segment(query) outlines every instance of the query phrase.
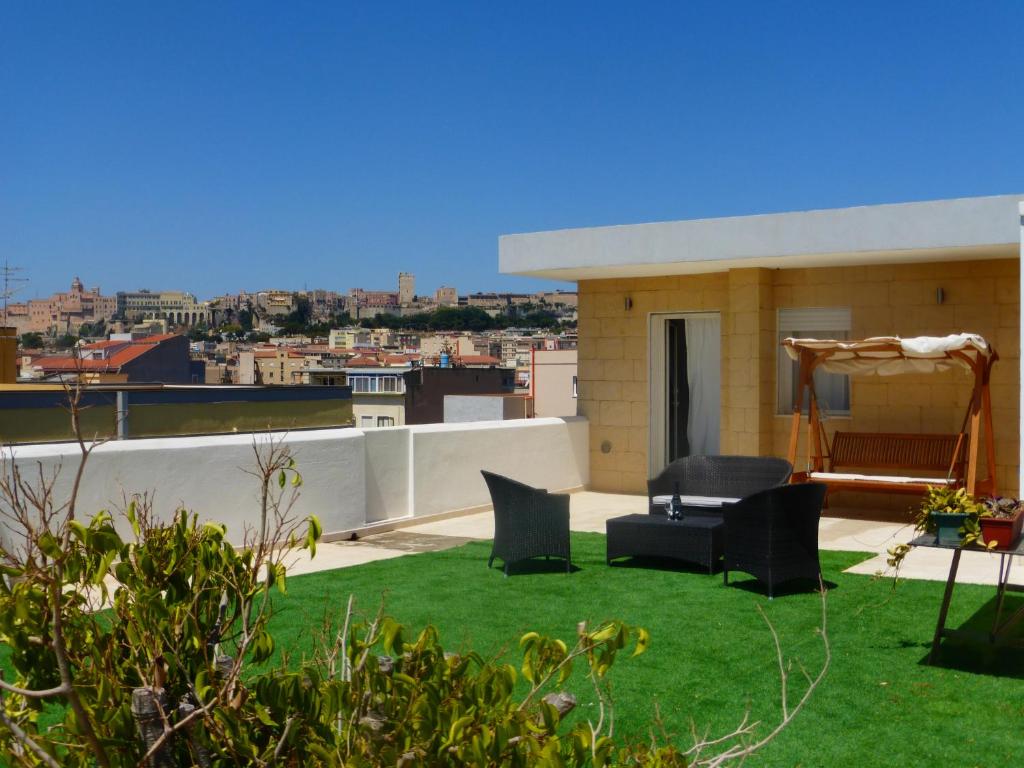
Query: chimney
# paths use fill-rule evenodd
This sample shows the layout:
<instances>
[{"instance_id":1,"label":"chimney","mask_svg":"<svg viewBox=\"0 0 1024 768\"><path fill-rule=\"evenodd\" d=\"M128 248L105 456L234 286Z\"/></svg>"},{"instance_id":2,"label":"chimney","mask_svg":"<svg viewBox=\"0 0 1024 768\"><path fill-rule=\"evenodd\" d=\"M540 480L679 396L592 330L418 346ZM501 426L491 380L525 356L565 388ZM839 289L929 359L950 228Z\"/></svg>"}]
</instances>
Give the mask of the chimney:
<instances>
[{"instance_id":1,"label":"chimney","mask_svg":"<svg viewBox=\"0 0 1024 768\"><path fill-rule=\"evenodd\" d=\"M0 384L16 384L17 375L16 354L17 343L16 328L10 327L0 327Z\"/></svg>"}]
</instances>

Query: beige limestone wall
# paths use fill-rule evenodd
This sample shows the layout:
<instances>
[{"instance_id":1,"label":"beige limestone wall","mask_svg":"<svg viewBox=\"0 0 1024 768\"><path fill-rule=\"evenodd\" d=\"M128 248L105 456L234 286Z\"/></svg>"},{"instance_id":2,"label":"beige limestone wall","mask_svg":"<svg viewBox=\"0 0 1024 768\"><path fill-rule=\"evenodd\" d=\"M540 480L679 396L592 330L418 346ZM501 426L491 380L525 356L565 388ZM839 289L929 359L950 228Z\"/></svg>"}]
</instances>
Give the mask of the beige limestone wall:
<instances>
[{"instance_id":1,"label":"beige limestone wall","mask_svg":"<svg viewBox=\"0 0 1024 768\"><path fill-rule=\"evenodd\" d=\"M590 422L590 453L591 487L596 490L645 493L648 473L648 419L649 317L650 313L718 310L727 306L728 279L725 273L698 276L585 281L579 282L578 409ZM727 368L729 336L723 332L723 384ZM730 394L723 390L723 411ZM627 310L624 299L628 296L633 305Z\"/></svg>"},{"instance_id":2,"label":"beige limestone wall","mask_svg":"<svg viewBox=\"0 0 1024 768\"><path fill-rule=\"evenodd\" d=\"M999 491L1017 493L1019 313L1019 261L995 259L984 261L785 270L745 269L713 274L675 277L581 281L579 285L579 412L590 420L591 487L596 490L643 493L648 472L649 316L657 312L718 311L722 317L722 384L721 445L723 453L786 455L791 418L776 414L777 310L781 308L851 307L851 338L879 335L943 335L964 330L979 333L991 341L1001 358L994 368L992 384ZM971 381L964 373L952 372L928 377L855 377L851 389L851 418L830 420L829 429L920 432L958 431L970 395ZM907 496L888 501L878 496L845 495L838 504L906 507ZM943 288L944 302L937 304L936 289ZM797 463L801 465L805 454L802 441Z\"/></svg>"},{"instance_id":3,"label":"beige limestone wall","mask_svg":"<svg viewBox=\"0 0 1024 768\"><path fill-rule=\"evenodd\" d=\"M1000 260L777 271L775 282L776 307L850 306L852 317L851 338L896 334L903 336L938 335L960 332L978 332L990 342L1001 357L992 370L992 392L997 488L1002 494L1018 493L1019 369L1019 260ZM958 370L928 376L854 377L851 383L851 417L832 419L828 425L829 433L835 430L922 433L960 431L974 381L968 372ZM913 501L905 495L886 500L877 494L840 494L835 502L842 505L904 508ZM777 417L774 426L773 453L785 456L791 418ZM803 468L807 453L802 439L797 463ZM943 302L938 304L937 291L943 289Z\"/></svg>"}]
</instances>

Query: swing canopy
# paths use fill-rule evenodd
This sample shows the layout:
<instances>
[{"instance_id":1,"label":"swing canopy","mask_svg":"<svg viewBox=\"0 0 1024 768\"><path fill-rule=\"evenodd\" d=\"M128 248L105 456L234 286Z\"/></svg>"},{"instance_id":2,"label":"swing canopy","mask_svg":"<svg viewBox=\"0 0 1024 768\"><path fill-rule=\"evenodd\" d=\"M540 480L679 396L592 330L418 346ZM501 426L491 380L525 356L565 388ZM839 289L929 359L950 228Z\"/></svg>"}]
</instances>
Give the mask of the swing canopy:
<instances>
[{"instance_id":1,"label":"swing canopy","mask_svg":"<svg viewBox=\"0 0 1024 768\"><path fill-rule=\"evenodd\" d=\"M929 374L957 367L974 370L978 363L987 361L994 356L994 351L985 339L976 334L963 333L939 337L924 336L911 338L889 337L875 337L855 341L788 338L782 342L787 353L793 360L799 360L804 349L815 358L814 367L830 373L861 375L875 374L883 376L911 373Z\"/></svg>"},{"instance_id":2,"label":"swing canopy","mask_svg":"<svg viewBox=\"0 0 1024 768\"><path fill-rule=\"evenodd\" d=\"M999 356L984 338L977 334L964 333L938 337L874 337L861 340L825 340L787 337L782 343L788 355L800 364L799 396L795 399L788 458L795 463L804 389L809 392L808 432L808 472L794 473L793 481L812 480L824 482L834 489L920 492L935 484L963 485L970 492L995 493L995 459L989 379L992 366ZM974 387L960 432L952 435L923 435L880 433L836 433L830 446L824 431L812 375L819 369L831 373L857 375L931 374L959 368L973 373ZM915 474L898 476L838 472L849 466L913 472L923 470L946 471L946 478L919 477ZM978 477L980 432L984 432L984 446L988 477Z\"/></svg>"}]
</instances>

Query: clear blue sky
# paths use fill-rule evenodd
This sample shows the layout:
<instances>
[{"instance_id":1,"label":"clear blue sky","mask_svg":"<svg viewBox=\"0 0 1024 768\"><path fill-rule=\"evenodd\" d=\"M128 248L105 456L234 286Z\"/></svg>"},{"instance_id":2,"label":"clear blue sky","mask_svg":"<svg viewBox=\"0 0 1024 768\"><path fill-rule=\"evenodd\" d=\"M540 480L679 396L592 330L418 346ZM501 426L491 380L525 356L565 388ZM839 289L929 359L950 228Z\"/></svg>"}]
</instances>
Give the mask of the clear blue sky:
<instances>
[{"instance_id":1,"label":"clear blue sky","mask_svg":"<svg viewBox=\"0 0 1024 768\"><path fill-rule=\"evenodd\" d=\"M499 233L966 196L1024 192L1024 2L830 2L506 3L56 2L6 0L0 7L0 258L25 267L29 297L65 288L74 273L109 292L138 288L191 290L201 296L266 287L389 288L402 270L415 272L420 294L451 283L461 292L566 286L498 275Z\"/></svg>"}]
</instances>

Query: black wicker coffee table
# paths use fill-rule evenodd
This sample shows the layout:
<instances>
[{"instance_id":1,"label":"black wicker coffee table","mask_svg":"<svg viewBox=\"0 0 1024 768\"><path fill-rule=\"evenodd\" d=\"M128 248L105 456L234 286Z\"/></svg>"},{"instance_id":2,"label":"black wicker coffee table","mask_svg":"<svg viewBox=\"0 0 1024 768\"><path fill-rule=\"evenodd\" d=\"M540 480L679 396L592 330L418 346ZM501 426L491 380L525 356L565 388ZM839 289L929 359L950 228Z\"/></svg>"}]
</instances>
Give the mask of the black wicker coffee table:
<instances>
[{"instance_id":1,"label":"black wicker coffee table","mask_svg":"<svg viewBox=\"0 0 1024 768\"><path fill-rule=\"evenodd\" d=\"M615 558L631 556L671 558L700 564L708 568L708 573L714 573L723 553L724 522L721 515L687 514L682 520L670 520L666 515L633 514L606 520L607 544L607 561L609 565Z\"/></svg>"}]
</instances>

